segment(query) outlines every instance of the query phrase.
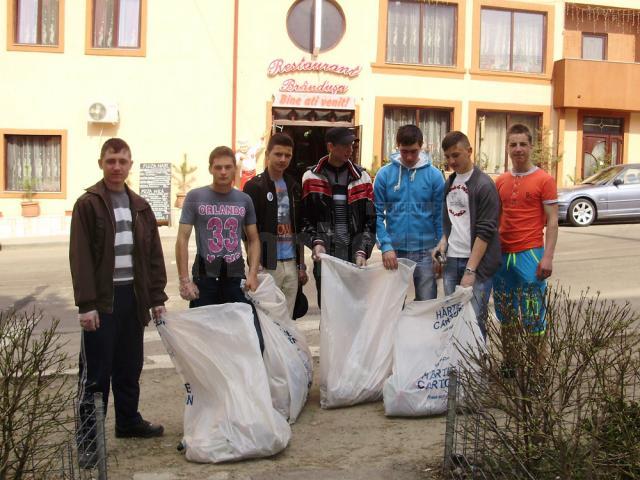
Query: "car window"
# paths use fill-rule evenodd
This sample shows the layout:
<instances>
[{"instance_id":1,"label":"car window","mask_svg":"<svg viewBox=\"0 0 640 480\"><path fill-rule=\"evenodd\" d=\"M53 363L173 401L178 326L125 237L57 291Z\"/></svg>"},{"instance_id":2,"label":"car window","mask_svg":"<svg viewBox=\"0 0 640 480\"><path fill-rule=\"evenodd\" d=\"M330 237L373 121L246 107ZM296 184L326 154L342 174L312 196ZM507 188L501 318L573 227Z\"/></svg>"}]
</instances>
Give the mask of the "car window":
<instances>
[{"instance_id":1,"label":"car window","mask_svg":"<svg viewBox=\"0 0 640 480\"><path fill-rule=\"evenodd\" d=\"M625 185L629 185L640 184L640 168L627 168L620 177Z\"/></svg>"},{"instance_id":2,"label":"car window","mask_svg":"<svg viewBox=\"0 0 640 480\"><path fill-rule=\"evenodd\" d=\"M623 167L619 166L607 168L598 172L582 181L581 184L602 184L607 182L611 180L617 176L621 171Z\"/></svg>"}]
</instances>

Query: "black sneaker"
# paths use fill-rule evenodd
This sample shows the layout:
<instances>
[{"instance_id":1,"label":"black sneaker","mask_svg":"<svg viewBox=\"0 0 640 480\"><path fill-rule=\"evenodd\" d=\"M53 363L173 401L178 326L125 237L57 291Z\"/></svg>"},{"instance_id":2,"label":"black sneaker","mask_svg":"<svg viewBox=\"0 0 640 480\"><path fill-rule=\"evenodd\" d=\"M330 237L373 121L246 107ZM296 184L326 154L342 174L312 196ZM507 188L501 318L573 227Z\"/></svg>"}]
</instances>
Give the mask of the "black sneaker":
<instances>
[{"instance_id":1,"label":"black sneaker","mask_svg":"<svg viewBox=\"0 0 640 480\"><path fill-rule=\"evenodd\" d=\"M164 431L164 427L158 424L154 424L143 419L140 423L126 428L120 427L116 425L115 430L115 434L116 438L149 438L162 436Z\"/></svg>"}]
</instances>

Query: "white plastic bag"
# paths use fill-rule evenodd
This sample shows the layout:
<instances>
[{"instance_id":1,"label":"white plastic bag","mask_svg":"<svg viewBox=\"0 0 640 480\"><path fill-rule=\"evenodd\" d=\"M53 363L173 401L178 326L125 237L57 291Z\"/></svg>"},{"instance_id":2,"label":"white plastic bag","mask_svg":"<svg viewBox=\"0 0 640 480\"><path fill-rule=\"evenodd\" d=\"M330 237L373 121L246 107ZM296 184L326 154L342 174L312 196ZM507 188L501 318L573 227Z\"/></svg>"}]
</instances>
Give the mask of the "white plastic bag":
<instances>
[{"instance_id":1,"label":"white plastic bag","mask_svg":"<svg viewBox=\"0 0 640 480\"><path fill-rule=\"evenodd\" d=\"M259 285L255 292L248 292L256 308L264 339L265 349L263 356L268 378L274 408L280 412L290 423L294 423L306 403L313 376L313 366L311 353L304 336L297 328L289 316L286 298L280 289L276 287L273 278L267 274L259 274Z\"/></svg>"},{"instance_id":2,"label":"white plastic bag","mask_svg":"<svg viewBox=\"0 0 640 480\"><path fill-rule=\"evenodd\" d=\"M391 416L424 416L441 414L447 410L447 390L450 370L462 364L459 349L476 351L482 343L482 337L471 302L472 288L457 287L453 294L445 298L425 301L417 301L407 304L400 318L395 336L393 374L384 384L384 396L385 414Z\"/></svg>"},{"instance_id":3,"label":"white plastic bag","mask_svg":"<svg viewBox=\"0 0 640 480\"><path fill-rule=\"evenodd\" d=\"M320 374L321 408L332 408L381 399L383 383L391 372L392 348L395 329L415 266L414 262L404 259L398 259L398 270L388 270L380 263L361 268L337 258L322 254L322 274L320 356Z\"/></svg>"},{"instance_id":4,"label":"white plastic bag","mask_svg":"<svg viewBox=\"0 0 640 480\"><path fill-rule=\"evenodd\" d=\"M183 443L186 448L186 459L197 462L218 462L273 455L284 449L290 440L291 430L285 419L273 408L265 369L254 325L251 307L243 303L220 304L167 313L156 325L165 346L187 390L184 418L184 434Z\"/></svg>"}]
</instances>

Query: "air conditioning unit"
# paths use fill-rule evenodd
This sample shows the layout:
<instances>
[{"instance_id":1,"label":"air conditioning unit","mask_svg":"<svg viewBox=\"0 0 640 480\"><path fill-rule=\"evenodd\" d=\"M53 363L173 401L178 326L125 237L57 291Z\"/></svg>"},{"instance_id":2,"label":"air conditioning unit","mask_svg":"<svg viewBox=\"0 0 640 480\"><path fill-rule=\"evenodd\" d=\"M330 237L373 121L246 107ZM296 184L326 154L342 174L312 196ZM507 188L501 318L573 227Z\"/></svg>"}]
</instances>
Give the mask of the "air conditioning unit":
<instances>
[{"instance_id":1,"label":"air conditioning unit","mask_svg":"<svg viewBox=\"0 0 640 480\"><path fill-rule=\"evenodd\" d=\"M118 104L113 102L99 100L90 103L87 112L87 120L91 123L108 123L115 124L119 123L119 115Z\"/></svg>"}]
</instances>

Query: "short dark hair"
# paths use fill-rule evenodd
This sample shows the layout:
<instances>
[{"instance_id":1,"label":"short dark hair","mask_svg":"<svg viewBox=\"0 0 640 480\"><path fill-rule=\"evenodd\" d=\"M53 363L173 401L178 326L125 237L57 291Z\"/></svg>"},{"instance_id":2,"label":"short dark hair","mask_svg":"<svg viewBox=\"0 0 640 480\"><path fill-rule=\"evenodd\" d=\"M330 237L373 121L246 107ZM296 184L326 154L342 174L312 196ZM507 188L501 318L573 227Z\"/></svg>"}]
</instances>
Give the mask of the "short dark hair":
<instances>
[{"instance_id":1,"label":"short dark hair","mask_svg":"<svg viewBox=\"0 0 640 480\"><path fill-rule=\"evenodd\" d=\"M101 149L100 156L101 160L107 154L110 149L114 153L122 152L120 151L125 150L131 155L131 150L129 146L123 139L119 138L111 138L105 141Z\"/></svg>"},{"instance_id":2,"label":"short dark hair","mask_svg":"<svg viewBox=\"0 0 640 480\"><path fill-rule=\"evenodd\" d=\"M275 146L294 147L294 142L292 138L287 134L278 132L272 135L269 140L266 149L267 153L271 151Z\"/></svg>"},{"instance_id":3,"label":"short dark hair","mask_svg":"<svg viewBox=\"0 0 640 480\"><path fill-rule=\"evenodd\" d=\"M234 166L236 162L235 154L231 148L226 146L218 146L212 150L209 156L209 167L211 167L213 163L214 159L222 157L229 157L233 159Z\"/></svg>"},{"instance_id":4,"label":"short dark hair","mask_svg":"<svg viewBox=\"0 0 640 480\"><path fill-rule=\"evenodd\" d=\"M525 124L517 123L510 126L507 132L507 140L510 135L515 134L526 134L529 142L529 144L533 144L533 139L532 134L529 128Z\"/></svg>"},{"instance_id":5,"label":"short dark hair","mask_svg":"<svg viewBox=\"0 0 640 480\"><path fill-rule=\"evenodd\" d=\"M471 146L467 135L460 131L452 131L447 133L441 142L442 150L445 151L452 147L456 146L457 144L461 144L464 148L468 148Z\"/></svg>"},{"instance_id":6,"label":"short dark hair","mask_svg":"<svg viewBox=\"0 0 640 480\"><path fill-rule=\"evenodd\" d=\"M412 145L416 143L422 146L423 142L423 133L417 126L412 124L407 124L409 125L404 125L399 128L396 134L396 145Z\"/></svg>"}]
</instances>

